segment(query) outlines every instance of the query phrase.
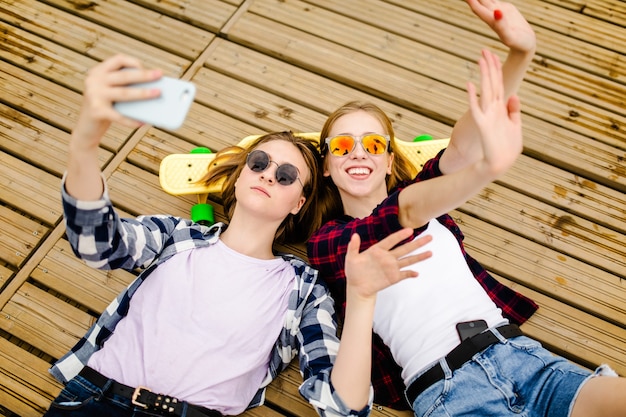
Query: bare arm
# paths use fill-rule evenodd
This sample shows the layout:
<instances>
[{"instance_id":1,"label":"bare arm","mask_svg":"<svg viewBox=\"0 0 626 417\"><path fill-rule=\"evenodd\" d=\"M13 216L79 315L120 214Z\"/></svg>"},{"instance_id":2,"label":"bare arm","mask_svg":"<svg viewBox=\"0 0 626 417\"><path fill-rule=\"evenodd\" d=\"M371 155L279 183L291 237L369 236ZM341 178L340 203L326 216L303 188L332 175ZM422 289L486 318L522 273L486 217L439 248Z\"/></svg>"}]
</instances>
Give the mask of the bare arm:
<instances>
[{"instance_id":1,"label":"bare arm","mask_svg":"<svg viewBox=\"0 0 626 417\"><path fill-rule=\"evenodd\" d=\"M399 219L402 226L415 228L424 225L430 220L457 208L480 191L486 185L506 171L515 161L522 150L522 131L519 99L515 96L505 97L500 61L496 55L485 49L479 62L481 73L481 95L479 100L476 96L476 91L473 83L467 83L471 117L479 134L477 139L482 150L480 158L463 168L450 174L415 183L403 189L399 196Z\"/></svg>"},{"instance_id":2,"label":"bare arm","mask_svg":"<svg viewBox=\"0 0 626 417\"><path fill-rule=\"evenodd\" d=\"M77 123L71 134L68 163L65 186L68 193L78 200L96 200L102 197L103 191L103 185L97 157L98 148L100 141L113 121L132 127L138 127L140 123L124 117L114 110L113 105L114 101L139 100L158 96L159 91L123 87L127 84L157 80L161 75L160 71L119 71L125 67L133 67L142 68L138 60L127 56L117 55L97 65L90 70L85 81L85 87L82 104Z\"/></svg>"},{"instance_id":3,"label":"bare arm","mask_svg":"<svg viewBox=\"0 0 626 417\"><path fill-rule=\"evenodd\" d=\"M494 0L466 0L473 12L494 31L505 46L509 47L509 53L502 67L504 92L504 97L508 98L516 94L535 53L536 45L536 38L533 29L513 4ZM481 158L483 150L480 144L479 137L480 133L469 110L456 123L451 135L451 141L440 162L440 168L445 175L464 168Z\"/></svg>"},{"instance_id":4,"label":"bare arm","mask_svg":"<svg viewBox=\"0 0 626 417\"><path fill-rule=\"evenodd\" d=\"M431 257L430 251L408 256L407 255L427 243L433 238L424 236L393 249L395 245L412 235L412 229L403 229L391 235L359 254L360 238L357 234L353 235L348 247L345 266L347 279L346 313L339 351L331 375L332 383L344 402L352 409L360 410L367 404L371 382L371 359L372 329L376 295L379 291L404 279L417 277L417 273L413 271L403 271L402 268Z\"/></svg>"}]
</instances>

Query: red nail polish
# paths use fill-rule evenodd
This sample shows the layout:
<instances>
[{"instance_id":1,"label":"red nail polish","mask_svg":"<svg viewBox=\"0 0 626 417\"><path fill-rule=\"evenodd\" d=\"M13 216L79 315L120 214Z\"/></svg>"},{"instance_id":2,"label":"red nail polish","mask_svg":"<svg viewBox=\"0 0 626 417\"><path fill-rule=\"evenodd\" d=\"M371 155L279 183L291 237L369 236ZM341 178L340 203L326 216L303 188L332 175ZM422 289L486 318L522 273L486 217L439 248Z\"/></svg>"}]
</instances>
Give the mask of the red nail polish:
<instances>
[{"instance_id":1,"label":"red nail polish","mask_svg":"<svg viewBox=\"0 0 626 417\"><path fill-rule=\"evenodd\" d=\"M494 11L494 19L497 20L501 20L503 16L503 14L501 10L497 9L495 10Z\"/></svg>"}]
</instances>

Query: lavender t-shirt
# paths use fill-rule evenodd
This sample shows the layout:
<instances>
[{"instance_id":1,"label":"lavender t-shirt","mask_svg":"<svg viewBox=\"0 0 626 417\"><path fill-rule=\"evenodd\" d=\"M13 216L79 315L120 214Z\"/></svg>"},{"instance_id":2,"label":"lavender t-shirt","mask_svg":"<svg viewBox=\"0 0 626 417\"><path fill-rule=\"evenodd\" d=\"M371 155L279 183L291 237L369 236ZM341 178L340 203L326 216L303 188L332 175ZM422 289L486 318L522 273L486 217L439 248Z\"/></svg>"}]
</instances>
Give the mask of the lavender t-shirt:
<instances>
[{"instance_id":1,"label":"lavender t-shirt","mask_svg":"<svg viewBox=\"0 0 626 417\"><path fill-rule=\"evenodd\" d=\"M271 351L284 324L289 294L294 285L295 274L292 265L280 258L265 260L248 257L230 249L221 240L212 246L181 252L159 266L133 296L128 314L117 326L115 332L98 352L89 359L89 366L105 375L129 386L140 386L234 416L244 411L266 375Z\"/></svg>"}]
</instances>

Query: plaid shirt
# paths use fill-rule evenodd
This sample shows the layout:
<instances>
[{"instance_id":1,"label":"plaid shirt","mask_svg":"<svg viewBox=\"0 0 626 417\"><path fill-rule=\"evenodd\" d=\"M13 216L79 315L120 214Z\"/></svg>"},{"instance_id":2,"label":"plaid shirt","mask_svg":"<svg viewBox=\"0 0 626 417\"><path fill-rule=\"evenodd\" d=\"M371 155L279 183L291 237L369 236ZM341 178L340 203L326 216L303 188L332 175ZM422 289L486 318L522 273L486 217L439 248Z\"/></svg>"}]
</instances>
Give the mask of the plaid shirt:
<instances>
[{"instance_id":1,"label":"plaid shirt","mask_svg":"<svg viewBox=\"0 0 626 417\"><path fill-rule=\"evenodd\" d=\"M123 268L129 270L140 268L144 269L132 283L106 309L86 334L72 349L51 367L50 371L59 381L66 383L80 372L94 352L100 349L109 336L113 333L117 324L127 314L131 300L137 289L160 264L181 251L207 246L216 243L225 226L221 224L205 227L180 218L168 216L143 216L136 219L120 219L110 203L106 189L102 199L94 202L77 201L67 194L63 188L63 204L68 238L76 255L91 266L102 269ZM366 416L370 412L373 396L371 387L368 405L359 411L351 410L345 406L336 393L330 382L330 374L338 349L334 304L324 283L317 280L317 272L300 259L292 255L281 256L293 266L296 278L293 290L288 302L288 310L282 330L272 350L268 372L257 393L250 403L249 408L263 404L266 386L299 354L299 364L304 381L300 388L300 394L311 403L321 416Z\"/></svg>"},{"instance_id":2,"label":"plaid shirt","mask_svg":"<svg viewBox=\"0 0 626 417\"><path fill-rule=\"evenodd\" d=\"M347 216L328 222L312 236L308 243L308 255L311 265L320 271L320 274L329 286L332 296L336 300L340 321L345 317L346 288L344 267L346 250L351 234L358 233L362 241L360 250L364 250L390 234L401 229L398 217L398 199L399 191L412 183L442 175L438 164L441 153L426 163L423 169L413 181L407 181L401 184L375 209L371 215L363 219L357 219ZM537 305L531 300L498 282L474 259L466 253L462 242L464 237L459 227L449 215L443 215L436 219L451 231L457 239L470 270L490 297L502 311L505 317L514 323L520 324L527 320L537 309ZM374 334L372 357L372 378L375 394L374 401L378 404L398 409L411 409L404 396L405 387L401 374L401 368L394 360L389 349L378 335ZM425 230L425 226L415 230L415 236Z\"/></svg>"}]
</instances>

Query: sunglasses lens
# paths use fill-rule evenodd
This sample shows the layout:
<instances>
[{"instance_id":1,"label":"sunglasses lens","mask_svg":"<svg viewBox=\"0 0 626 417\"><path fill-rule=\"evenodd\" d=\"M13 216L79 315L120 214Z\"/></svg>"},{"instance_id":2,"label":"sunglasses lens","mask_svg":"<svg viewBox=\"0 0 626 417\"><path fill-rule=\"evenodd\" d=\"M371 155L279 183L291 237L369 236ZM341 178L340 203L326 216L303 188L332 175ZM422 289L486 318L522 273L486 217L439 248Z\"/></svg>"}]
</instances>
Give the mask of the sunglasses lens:
<instances>
[{"instance_id":1,"label":"sunglasses lens","mask_svg":"<svg viewBox=\"0 0 626 417\"><path fill-rule=\"evenodd\" d=\"M329 150L332 155L339 156L343 156L349 154L353 150L355 143L355 139L350 136L335 136L330 140L329 145Z\"/></svg>"},{"instance_id":2,"label":"sunglasses lens","mask_svg":"<svg viewBox=\"0 0 626 417\"><path fill-rule=\"evenodd\" d=\"M248 154L247 159L247 164L250 169L255 172L262 172L266 170L270 162L269 155L263 151L259 150L254 150Z\"/></svg>"},{"instance_id":3,"label":"sunglasses lens","mask_svg":"<svg viewBox=\"0 0 626 417\"><path fill-rule=\"evenodd\" d=\"M370 134L362 137L362 144L365 150L369 153L375 155L383 154L386 150L387 146L387 140L384 136L376 134Z\"/></svg>"},{"instance_id":4,"label":"sunglasses lens","mask_svg":"<svg viewBox=\"0 0 626 417\"><path fill-rule=\"evenodd\" d=\"M290 185L294 183L298 177L298 173L297 169L294 165L288 164L283 164L278 167L275 174L278 183L282 185Z\"/></svg>"},{"instance_id":5,"label":"sunglasses lens","mask_svg":"<svg viewBox=\"0 0 626 417\"><path fill-rule=\"evenodd\" d=\"M271 162L269 155L261 150L254 150L248 154L246 161L250 170L257 173L264 172L268 167ZM277 167L275 174L277 182L282 185L292 185L298 178L298 170L294 165L287 163Z\"/></svg>"}]
</instances>

